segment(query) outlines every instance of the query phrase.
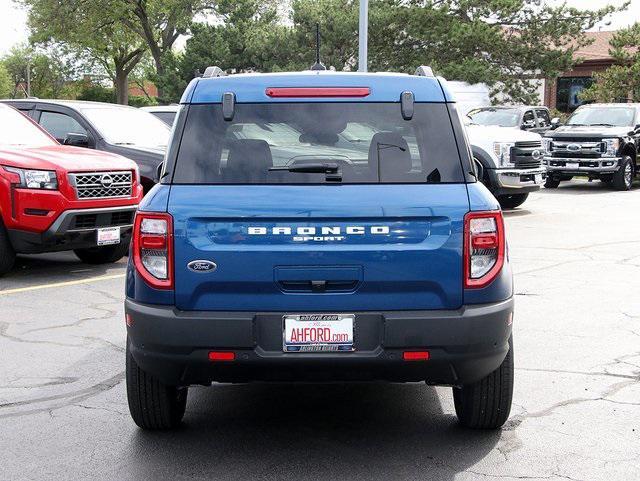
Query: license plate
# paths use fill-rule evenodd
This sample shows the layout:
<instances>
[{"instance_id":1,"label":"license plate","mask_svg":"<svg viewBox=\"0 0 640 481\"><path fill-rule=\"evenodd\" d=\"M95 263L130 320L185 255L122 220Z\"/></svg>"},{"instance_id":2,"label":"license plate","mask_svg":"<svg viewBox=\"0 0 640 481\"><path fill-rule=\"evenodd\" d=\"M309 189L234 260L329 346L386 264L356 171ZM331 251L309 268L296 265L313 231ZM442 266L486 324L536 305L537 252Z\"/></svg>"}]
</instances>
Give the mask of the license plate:
<instances>
[{"instance_id":1,"label":"license plate","mask_svg":"<svg viewBox=\"0 0 640 481\"><path fill-rule=\"evenodd\" d=\"M101 228L97 230L97 245L100 246L118 244L120 243L120 227L111 227L107 228Z\"/></svg>"},{"instance_id":2,"label":"license plate","mask_svg":"<svg viewBox=\"0 0 640 481\"><path fill-rule=\"evenodd\" d=\"M284 316L283 351L288 352L333 352L337 351L344 352L354 351L353 342L353 330L355 315L351 314L291 314Z\"/></svg>"},{"instance_id":3,"label":"license plate","mask_svg":"<svg viewBox=\"0 0 640 481\"><path fill-rule=\"evenodd\" d=\"M537 184L541 184L543 180L542 175L543 174L536 174L534 177L534 183Z\"/></svg>"},{"instance_id":4,"label":"license plate","mask_svg":"<svg viewBox=\"0 0 640 481\"><path fill-rule=\"evenodd\" d=\"M566 167L570 169L578 169L580 164L575 162L566 162Z\"/></svg>"}]
</instances>

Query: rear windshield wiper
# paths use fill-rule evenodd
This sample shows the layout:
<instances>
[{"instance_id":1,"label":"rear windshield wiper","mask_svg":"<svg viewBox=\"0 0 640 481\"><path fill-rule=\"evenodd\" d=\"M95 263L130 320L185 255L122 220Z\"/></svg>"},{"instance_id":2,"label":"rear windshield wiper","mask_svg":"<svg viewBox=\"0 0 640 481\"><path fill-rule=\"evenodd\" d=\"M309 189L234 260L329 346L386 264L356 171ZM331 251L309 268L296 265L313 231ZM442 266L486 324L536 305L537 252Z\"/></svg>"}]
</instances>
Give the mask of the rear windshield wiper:
<instances>
[{"instance_id":1,"label":"rear windshield wiper","mask_svg":"<svg viewBox=\"0 0 640 481\"><path fill-rule=\"evenodd\" d=\"M286 171L296 173L322 173L326 174L326 181L338 182L342 181L342 176L338 163L307 163L305 164L297 164L281 166L276 166L269 168L269 171Z\"/></svg>"},{"instance_id":2,"label":"rear windshield wiper","mask_svg":"<svg viewBox=\"0 0 640 481\"><path fill-rule=\"evenodd\" d=\"M269 168L269 171L285 171L301 173L318 173L333 174L338 172L339 168L338 164L334 163L308 163L304 164L297 164L281 166L276 166Z\"/></svg>"}]
</instances>

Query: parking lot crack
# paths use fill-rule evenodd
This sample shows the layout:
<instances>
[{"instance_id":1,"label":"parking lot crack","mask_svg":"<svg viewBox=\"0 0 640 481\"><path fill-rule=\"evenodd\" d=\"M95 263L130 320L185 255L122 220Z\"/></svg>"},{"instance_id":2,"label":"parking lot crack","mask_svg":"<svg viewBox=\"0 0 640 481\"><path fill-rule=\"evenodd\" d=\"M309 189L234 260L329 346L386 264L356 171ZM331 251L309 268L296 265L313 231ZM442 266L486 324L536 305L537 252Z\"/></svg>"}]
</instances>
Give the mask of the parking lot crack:
<instances>
[{"instance_id":1,"label":"parking lot crack","mask_svg":"<svg viewBox=\"0 0 640 481\"><path fill-rule=\"evenodd\" d=\"M11 324L1 321L0 322L0 337L16 342L26 343L31 344L42 344L53 345L63 347L82 347L82 346L71 344L47 340L30 340L21 338L17 336L8 334L8 330Z\"/></svg>"}]
</instances>

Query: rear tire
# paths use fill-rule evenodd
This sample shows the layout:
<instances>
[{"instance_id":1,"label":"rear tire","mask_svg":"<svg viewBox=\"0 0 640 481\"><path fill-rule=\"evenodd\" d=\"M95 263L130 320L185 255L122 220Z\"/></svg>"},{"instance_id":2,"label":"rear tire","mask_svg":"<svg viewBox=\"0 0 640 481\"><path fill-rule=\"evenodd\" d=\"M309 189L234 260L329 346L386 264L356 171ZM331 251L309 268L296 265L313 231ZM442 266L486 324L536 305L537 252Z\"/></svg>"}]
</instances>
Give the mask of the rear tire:
<instances>
[{"instance_id":1,"label":"rear tire","mask_svg":"<svg viewBox=\"0 0 640 481\"><path fill-rule=\"evenodd\" d=\"M12 268L15 262L16 255L14 250L11 244L9 239L8 234L3 223L0 218L0 276L1 276L9 272Z\"/></svg>"},{"instance_id":2,"label":"rear tire","mask_svg":"<svg viewBox=\"0 0 640 481\"><path fill-rule=\"evenodd\" d=\"M151 375L140 369L130 351L129 343L127 339L126 356L126 382L128 403L131 416L136 424L141 428L151 430L164 430L176 428L181 422L185 412L188 391L187 387L180 388L166 385Z\"/></svg>"},{"instance_id":3,"label":"rear tire","mask_svg":"<svg viewBox=\"0 0 640 481\"><path fill-rule=\"evenodd\" d=\"M627 156L624 158L618 171L613 174L613 178L612 185L615 190L622 191L626 191L631 189L633 181L634 173L634 167L631 158Z\"/></svg>"},{"instance_id":4,"label":"rear tire","mask_svg":"<svg viewBox=\"0 0 640 481\"><path fill-rule=\"evenodd\" d=\"M128 253L129 244L126 242L121 242L120 244L80 249L75 249L74 252L77 257L82 261L89 264L97 264L112 263L118 261Z\"/></svg>"},{"instance_id":5,"label":"rear tire","mask_svg":"<svg viewBox=\"0 0 640 481\"><path fill-rule=\"evenodd\" d=\"M498 196L498 200L500 204L503 208L513 209L521 205L525 202L528 197L529 193L523 193L519 194L502 195Z\"/></svg>"},{"instance_id":6,"label":"rear tire","mask_svg":"<svg viewBox=\"0 0 640 481\"><path fill-rule=\"evenodd\" d=\"M492 373L475 383L458 388L453 388L454 401L456 413L461 424L467 427L477 429L496 429L501 427L508 419L511 407L513 393L514 377L513 343L511 338L509 344L509 352L500 366Z\"/></svg>"},{"instance_id":7,"label":"rear tire","mask_svg":"<svg viewBox=\"0 0 640 481\"><path fill-rule=\"evenodd\" d=\"M555 179L549 176L548 176L544 184L545 188L553 189L554 188L558 188L560 181L559 179Z\"/></svg>"}]
</instances>

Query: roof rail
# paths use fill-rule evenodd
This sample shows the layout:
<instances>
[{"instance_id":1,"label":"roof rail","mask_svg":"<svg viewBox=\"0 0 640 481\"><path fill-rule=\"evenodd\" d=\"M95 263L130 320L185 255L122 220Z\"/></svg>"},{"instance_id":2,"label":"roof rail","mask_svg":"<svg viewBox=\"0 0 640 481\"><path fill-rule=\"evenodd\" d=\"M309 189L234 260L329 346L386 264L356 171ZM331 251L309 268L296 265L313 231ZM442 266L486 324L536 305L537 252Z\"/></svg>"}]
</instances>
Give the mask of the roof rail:
<instances>
[{"instance_id":1,"label":"roof rail","mask_svg":"<svg viewBox=\"0 0 640 481\"><path fill-rule=\"evenodd\" d=\"M208 78L225 76L226 75L224 71L220 68L217 66L208 66L202 75L202 78Z\"/></svg>"},{"instance_id":2,"label":"roof rail","mask_svg":"<svg viewBox=\"0 0 640 481\"><path fill-rule=\"evenodd\" d=\"M430 77L434 77L434 74L432 68L428 66L419 66L416 70L415 75L419 76Z\"/></svg>"}]
</instances>

